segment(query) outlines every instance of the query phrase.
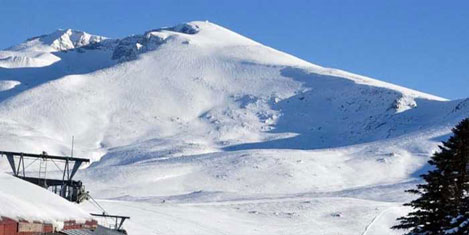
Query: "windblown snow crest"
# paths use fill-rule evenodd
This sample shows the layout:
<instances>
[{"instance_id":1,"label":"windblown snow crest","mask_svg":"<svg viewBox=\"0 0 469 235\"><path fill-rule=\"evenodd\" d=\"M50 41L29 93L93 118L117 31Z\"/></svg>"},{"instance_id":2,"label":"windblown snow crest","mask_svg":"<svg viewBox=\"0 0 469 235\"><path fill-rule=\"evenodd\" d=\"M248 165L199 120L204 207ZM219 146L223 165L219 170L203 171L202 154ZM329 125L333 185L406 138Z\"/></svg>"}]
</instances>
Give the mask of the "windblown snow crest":
<instances>
[{"instance_id":1,"label":"windblown snow crest","mask_svg":"<svg viewBox=\"0 0 469 235\"><path fill-rule=\"evenodd\" d=\"M167 27L149 31L141 35L137 35L126 37L122 39L111 39L101 36L89 34L85 32L70 29L62 30L58 30L52 33L31 38L19 45L6 49L0 56L0 67L10 68L21 67L36 67L47 66L60 60L51 55L47 58L47 54L52 53L56 56L55 52L64 52L74 50L81 52L88 50L104 49L112 51L112 60L125 61L136 59L137 55L149 51L154 50L168 39L175 36L164 32L171 32L187 34L196 34L199 30L199 25L192 23L185 23L172 27ZM39 59L44 57L44 60L49 60L48 63ZM17 54L13 56L10 54Z\"/></svg>"},{"instance_id":2,"label":"windblown snow crest","mask_svg":"<svg viewBox=\"0 0 469 235\"><path fill-rule=\"evenodd\" d=\"M50 34L43 35L31 38L26 41L26 42L8 49L6 50L17 51L39 50L52 52L55 51L63 51L70 50L98 43L106 39L105 37L94 35L89 34L85 32L69 29L64 30L58 30Z\"/></svg>"}]
</instances>

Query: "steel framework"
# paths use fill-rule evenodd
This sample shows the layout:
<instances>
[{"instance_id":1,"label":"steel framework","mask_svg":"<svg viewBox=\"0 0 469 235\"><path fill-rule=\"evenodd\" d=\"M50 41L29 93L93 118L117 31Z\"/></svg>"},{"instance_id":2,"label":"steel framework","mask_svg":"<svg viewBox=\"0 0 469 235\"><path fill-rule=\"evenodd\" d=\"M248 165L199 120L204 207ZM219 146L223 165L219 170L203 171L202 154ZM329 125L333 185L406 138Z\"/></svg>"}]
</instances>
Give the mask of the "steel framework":
<instances>
[{"instance_id":1,"label":"steel framework","mask_svg":"<svg viewBox=\"0 0 469 235\"><path fill-rule=\"evenodd\" d=\"M17 152L0 151L0 155L5 155L11 167L14 176L35 184L50 190L70 201L79 203L88 198L88 194L85 190L82 182L73 180L73 178L82 164L90 162L90 159L79 158L64 156L60 156L48 155L45 151L41 154L37 154ZM62 175L62 179L55 179L47 178L47 161L52 161L60 171L61 170L54 161L60 161L64 163L64 167ZM38 177L28 176L26 174L25 159L34 159L33 162L39 160L39 172ZM73 163L72 167L69 166ZM19 159L16 162L15 159Z\"/></svg>"}]
</instances>

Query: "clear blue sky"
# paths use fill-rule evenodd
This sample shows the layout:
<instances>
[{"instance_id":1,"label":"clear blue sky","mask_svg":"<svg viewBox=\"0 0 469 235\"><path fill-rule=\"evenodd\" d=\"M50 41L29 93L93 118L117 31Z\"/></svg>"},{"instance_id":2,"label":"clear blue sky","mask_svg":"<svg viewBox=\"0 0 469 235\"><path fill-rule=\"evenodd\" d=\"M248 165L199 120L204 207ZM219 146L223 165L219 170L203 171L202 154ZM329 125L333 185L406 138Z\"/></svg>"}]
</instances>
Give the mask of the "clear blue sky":
<instances>
[{"instance_id":1,"label":"clear blue sky","mask_svg":"<svg viewBox=\"0 0 469 235\"><path fill-rule=\"evenodd\" d=\"M21 42L30 37L51 32L58 28L72 28L110 37L122 37L131 34L138 34L150 29L173 25L182 22L196 20L207 20L219 24L269 46L289 53L319 65L338 68L452 99L469 97L469 1L395 0L365 0L277 1L273 0L197 1L82 0L78 1L72 0L0 0L0 48L4 48Z\"/></svg>"}]
</instances>

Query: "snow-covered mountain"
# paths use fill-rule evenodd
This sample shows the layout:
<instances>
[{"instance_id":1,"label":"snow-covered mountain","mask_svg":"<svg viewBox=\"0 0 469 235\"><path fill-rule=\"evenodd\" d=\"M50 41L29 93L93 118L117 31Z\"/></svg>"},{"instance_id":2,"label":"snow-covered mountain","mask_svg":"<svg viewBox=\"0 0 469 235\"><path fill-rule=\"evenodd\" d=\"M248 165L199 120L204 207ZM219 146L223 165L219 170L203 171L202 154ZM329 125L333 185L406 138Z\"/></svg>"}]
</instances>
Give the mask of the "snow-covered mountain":
<instances>
[{"instance_id":1,"label":"snow-covered mountain","mask_svg":"<svg viewBox=\"0 0 469 235\"><path fill-rule=\"evenodd\" d=\"M102 201L109 208L134 217L129 225L130 233L236 233L328 234L391 233L388 229L394 218L406 210L398 205L409 197L401 192L405 188L412 187L415 178L426 169L425 162L454 124L469 114L469 100L449 100L340 70L321 67L256 42L213 23L196 21L171 27L157 29L119 39L110 39L72 30L63 30L30 39L19 45L0 51L0 148L4 150L32 152L47 151L52 154L69 154L71 136L75 136L76 155L92 158L95 162L80 175L96 197L114 199Z\"/></svg>"}]
</instances>

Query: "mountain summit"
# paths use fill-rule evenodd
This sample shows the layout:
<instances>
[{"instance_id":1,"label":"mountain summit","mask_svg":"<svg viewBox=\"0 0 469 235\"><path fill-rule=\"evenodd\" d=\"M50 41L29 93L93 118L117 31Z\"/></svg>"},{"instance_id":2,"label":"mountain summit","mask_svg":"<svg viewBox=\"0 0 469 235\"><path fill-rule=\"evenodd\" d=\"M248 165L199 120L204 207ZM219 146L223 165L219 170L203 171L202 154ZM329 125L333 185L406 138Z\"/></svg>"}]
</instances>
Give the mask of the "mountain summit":
<instances>
[{"instance_id":1,"label":"mountain summit","mask_svg":"<svg viewBox=\"0 0 469 235\"><path fill-rule=\"evenodd\" d=\"M50 34L43 35L29 39L25 42L17 46L8 49L6 50L19 51L43 51L48 52L63 51L70 50L98 43L106 39L105 37L94 35L89 34L85 32L69 29L64 30L58 30Z\"/></svg>"}]
</instances>

